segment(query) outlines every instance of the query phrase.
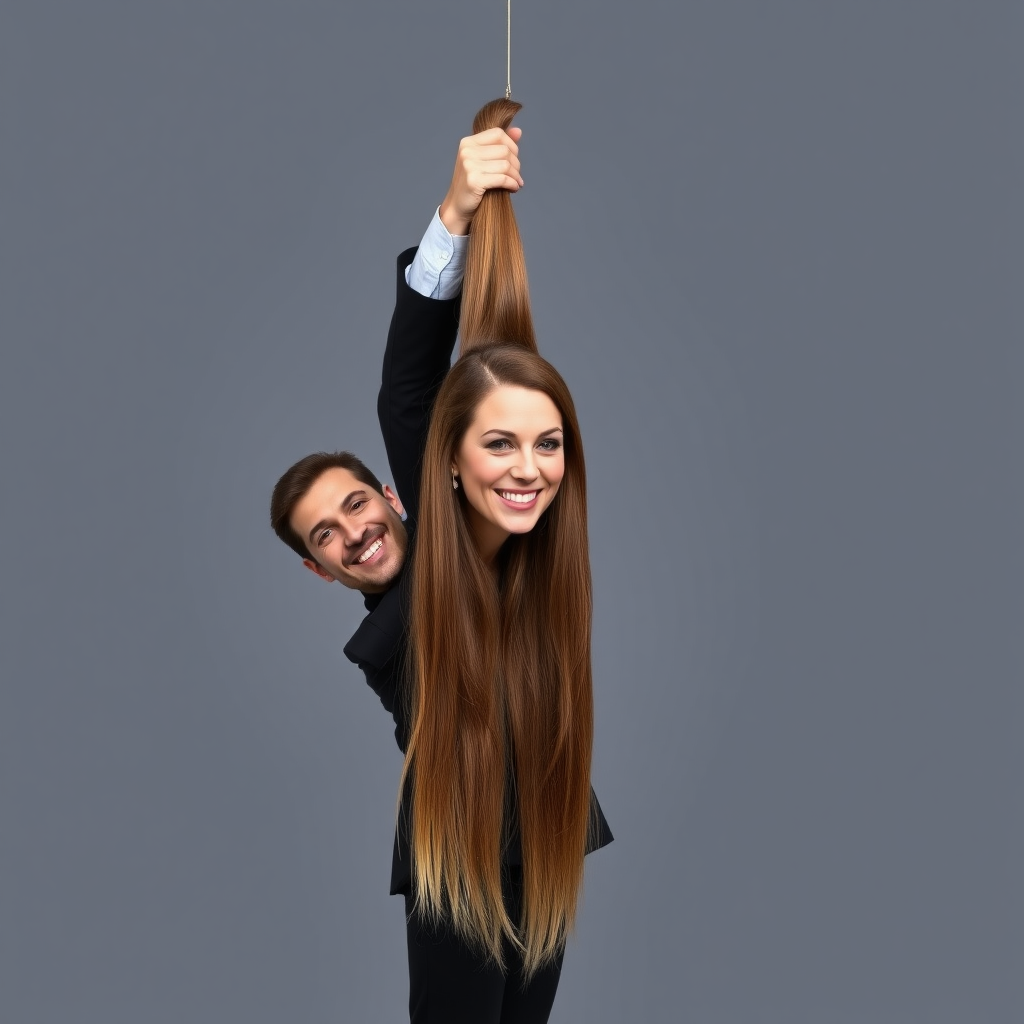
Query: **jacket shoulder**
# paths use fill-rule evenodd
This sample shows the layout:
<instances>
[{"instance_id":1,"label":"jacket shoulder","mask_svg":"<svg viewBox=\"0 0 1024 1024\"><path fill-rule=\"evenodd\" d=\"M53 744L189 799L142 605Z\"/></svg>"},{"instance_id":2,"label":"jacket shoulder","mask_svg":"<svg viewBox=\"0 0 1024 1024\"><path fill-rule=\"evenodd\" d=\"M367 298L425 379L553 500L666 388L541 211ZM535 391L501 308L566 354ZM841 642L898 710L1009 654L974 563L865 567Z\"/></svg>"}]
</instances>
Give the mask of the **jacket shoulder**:
<instances>
[{"instance_id":1,"label":"jacket shoulder","mask_svg":"<svg viewBox=\"0 0 1024 1024\"><path fill-rule=\"evenodd\" d=\"M344 654L350 661L362 667L367 665L378 670L384 667L401 648L404 643L407 627L406 600L404 578L385 592L376 608L367 614L344 648Z\"/></svg>"}]
</instances>

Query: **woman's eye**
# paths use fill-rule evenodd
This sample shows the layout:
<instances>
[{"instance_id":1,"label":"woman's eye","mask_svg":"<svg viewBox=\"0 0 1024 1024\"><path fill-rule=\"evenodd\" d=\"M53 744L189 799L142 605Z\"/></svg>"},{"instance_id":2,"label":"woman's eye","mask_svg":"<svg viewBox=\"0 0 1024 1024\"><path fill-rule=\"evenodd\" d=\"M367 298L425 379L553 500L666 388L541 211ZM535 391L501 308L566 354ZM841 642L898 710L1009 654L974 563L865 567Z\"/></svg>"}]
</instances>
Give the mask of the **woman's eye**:
<instances>
[{"instance_id":1,"label":"woman's eye","mask_svg":"<svg viewBox=\"0 0 1024 1024\"><path fill-rule=\"evenodd\" d=\"M497 439L488 443L487 448L494 451L503 451L511 449L511 445L509 441L505 439Z\"/></svg>"},{"instance_id":2,"label":"woman's eye","mask_svg":"<svg viewBox=\"0 0 1024 1024\"><path fill-rule=\"evenodd\" d=\"M550 452L557 451L561 446L561 442L555 438L548 438L541 442L539 446L543 451Z\"/></svg>"}]
</instances>

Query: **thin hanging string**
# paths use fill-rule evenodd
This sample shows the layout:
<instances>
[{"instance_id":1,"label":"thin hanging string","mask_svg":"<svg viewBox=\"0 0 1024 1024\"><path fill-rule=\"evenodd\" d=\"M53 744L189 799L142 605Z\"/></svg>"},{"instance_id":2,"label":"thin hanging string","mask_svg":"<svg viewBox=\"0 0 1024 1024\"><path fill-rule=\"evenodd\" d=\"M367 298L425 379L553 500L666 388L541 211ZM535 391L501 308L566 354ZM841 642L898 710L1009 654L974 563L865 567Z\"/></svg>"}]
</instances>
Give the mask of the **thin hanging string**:
<instances>
[{"instance_id":1,"label":"thin hanging string","mask_svg":"<svg viewBox=\"0 0 1024 1024\"><path fill-rule=\"evenodd\" d=\"M511 95L510 72L510 50L511 28L510 14L511 0L507 0L507 80L505 98L510 99Z\"/></svg>"}]
</instances>

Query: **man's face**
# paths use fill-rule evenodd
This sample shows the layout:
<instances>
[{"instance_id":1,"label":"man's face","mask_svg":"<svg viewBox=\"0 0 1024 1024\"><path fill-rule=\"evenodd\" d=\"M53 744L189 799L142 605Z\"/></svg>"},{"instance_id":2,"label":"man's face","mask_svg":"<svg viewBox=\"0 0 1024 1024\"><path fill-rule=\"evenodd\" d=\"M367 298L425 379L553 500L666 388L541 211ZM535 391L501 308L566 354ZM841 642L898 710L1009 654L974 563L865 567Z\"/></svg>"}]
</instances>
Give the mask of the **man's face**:
<instances>
[{"instance_id":1,"label":"man's face","mask_svg":"<svg viewBox=\"0 0 1024 1024\"><path fill-rule=\"evenodd\" d=\"M296 504L290 517L290 525L304 541L312 557L303 560L305 565L323 578L366 593L378 593L387 590L402 568L408 544L408 536L400 515L402 507L398 497L385 485L383 496L359 480L347 469L335 467L323 472Z\"/></svg>"}]
</instances>

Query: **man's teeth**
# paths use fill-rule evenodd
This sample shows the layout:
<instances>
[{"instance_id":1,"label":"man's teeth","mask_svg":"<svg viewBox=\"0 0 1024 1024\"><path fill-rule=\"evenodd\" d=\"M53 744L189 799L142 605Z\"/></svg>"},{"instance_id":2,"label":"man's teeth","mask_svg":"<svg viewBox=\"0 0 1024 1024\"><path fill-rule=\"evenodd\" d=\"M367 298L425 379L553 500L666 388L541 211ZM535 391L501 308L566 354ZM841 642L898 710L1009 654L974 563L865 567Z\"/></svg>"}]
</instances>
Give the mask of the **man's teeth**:
<instances>
[{"instance_id":1,"label":"man's teeth","mask_svg":"<svg viewBox=\"0 0 1024 1024\"><path fill-rule=\"evenodd\" d=\"M382 538L377 538L357 560L357 563L363 563L379 550L383 542Z\"/></svg>"},{"instance_id":2,"label":"man's teeth","mask_svg":"<svg viewBox=\"0 0 1024 1024\"><path fill-rule=\"evenodd\" d=\"M518 503L528 503L534 499L538 491L525 493L507 492L500 492L502 497L510 501Z\"/></svg>"}]
</instances>

